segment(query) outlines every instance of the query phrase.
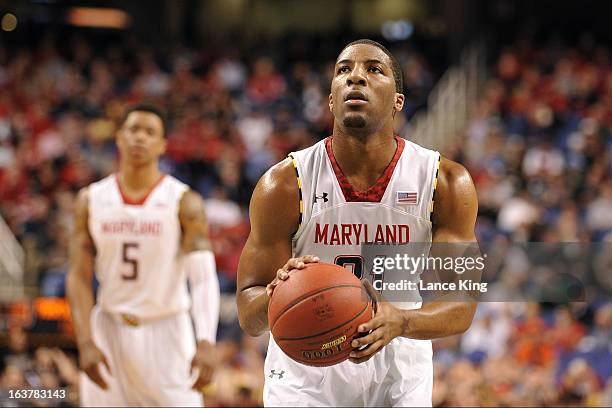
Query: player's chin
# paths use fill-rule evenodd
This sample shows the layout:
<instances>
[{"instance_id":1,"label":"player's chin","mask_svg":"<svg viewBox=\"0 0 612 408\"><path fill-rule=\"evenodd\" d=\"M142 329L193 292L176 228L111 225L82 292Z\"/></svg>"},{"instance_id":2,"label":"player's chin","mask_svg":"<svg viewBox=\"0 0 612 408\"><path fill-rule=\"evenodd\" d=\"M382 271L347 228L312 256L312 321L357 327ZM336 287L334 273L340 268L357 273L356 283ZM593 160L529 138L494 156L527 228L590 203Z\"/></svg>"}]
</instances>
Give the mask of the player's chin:
<instances>
[{"instance_id":1,"label":"player's chin","mask_svg":"<svg viewBox=\"0 0 612 408\"><path fill-rule=\"evenodd\" d=\"M134 165L139 166L143 166L149 164L152 160L151 156L147 155L139 155L137 156L132 156L131 159L131 163Z\"/></svg>"},{"instance_id":2,"label":"player's chin","mask_svg":"<svg viewBox=\"0 0 612 408\"><path fill-rule=\"evenodd\" d=\"M366 113L360 112L347 112L343 119L343 123L344 127L349 128L361 129L366 127L368 122Z\"/></svg>"}]
</instances>

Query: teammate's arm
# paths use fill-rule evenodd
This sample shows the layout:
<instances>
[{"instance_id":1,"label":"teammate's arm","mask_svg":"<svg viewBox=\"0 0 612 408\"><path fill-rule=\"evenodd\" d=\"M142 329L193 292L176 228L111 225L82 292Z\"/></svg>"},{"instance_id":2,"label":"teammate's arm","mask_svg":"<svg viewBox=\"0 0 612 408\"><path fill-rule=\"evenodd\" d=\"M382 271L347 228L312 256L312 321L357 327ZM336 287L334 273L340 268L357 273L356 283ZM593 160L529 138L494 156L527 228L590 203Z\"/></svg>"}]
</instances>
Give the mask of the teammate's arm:
<instances>
[{"instance_id":1,"label":"teammate's arm","mask_svg":"<svg viewBox=\"0 0 612 408\"><path fill-rule=\"evenodd\" d=\"M295 172L291 159L287 159L274 166L263 175L254 190L250 205L250 216L251 230L240 259L237 280L237 301L239 321L243 330L254 337L268 329L267 312L270 295L279 279L283 280L287 279L289 269L302 269L306 263L318 262L318 257L308 256L289 259L292 253L291 240L299 225L299 194Z\"/></svg>"},{"instance_id":2,"label":"teammate's arm","mask_svg":"<svg viewBox=\"0 0 612 408\"><path fill-rule=\"evenodd\" d=\"M362 350L353 352L351 361L359 363L367 360L395 337L400 336L418 339L432 339L462 333L470 327L476 308L476 302L440 301L432 301L415 310L399 310L387 302L378 303L378 308L375 318L359 327L360 332L366 333L372 330L368 335L353 341L352 347L370 346ZM475 188L472 180L466 169L458 163L442 158L436 193L433 220L433 242L456 243L467 243L476 242L474 230L478 206ZM380 299L379 294L368 284L370 293Z\"/></svg>"},{"instance_id":3,"label":"teammate's arm","mask_svg":"<svg viewBox=\"0 0 612 408\"><path fill-rule=\"evenodd\" d=\"M99 369L99 363L104 364L110 373L109 366L104 356L95 344L92 337L90 323L90 317L94 302L92 282L94 266L95 247L88 228L88 189L84 188L79 192L75 206L74 223L74 228L70 244L70 264L67 279L67 296L70 304L72 318L79 354L79 367L88 375L90 379L103 389L107 389L107 385L101 376Z\"/></svg>"},{"instance_id":4,"label":"teammate's arm","mask_svg":"<svg viewBox=\"0 0 612 408\"><path fill-rule=\"evenodd\" d=\"M182 233L181 246L187 275L190 285L190 290L192 301L191 313L195 328L197 344L196 352L191 363L191 370L198 369L198 377L193 386L194 389L199 390L211 381L216 363L216 355L214 347L218 323L220 294L215 262L208 235L208 228L203 201L200 195L190 190L185 193L181 200L179 210L179 217Z\"/></svg>"}]
</instances>

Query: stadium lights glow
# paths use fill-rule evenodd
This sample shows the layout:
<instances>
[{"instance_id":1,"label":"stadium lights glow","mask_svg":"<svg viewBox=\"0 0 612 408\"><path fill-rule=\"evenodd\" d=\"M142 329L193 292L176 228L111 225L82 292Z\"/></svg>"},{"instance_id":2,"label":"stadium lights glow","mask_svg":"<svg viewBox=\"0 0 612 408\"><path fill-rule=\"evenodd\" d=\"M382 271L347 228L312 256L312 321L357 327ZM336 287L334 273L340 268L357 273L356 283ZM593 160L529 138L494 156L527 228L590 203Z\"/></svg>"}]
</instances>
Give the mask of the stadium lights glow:
<instances>
[{"instance_id":1,"label":"stadium lights glow","mask_svg":"<svg viewBox=\"0 0 612 408\"><path fill-rule=\"evenodd\" d=\"M13 14L11 13L7 13L2 17L0 25L3 31L8 32L13 31L17 27L18 21L17 17Z\"/></svg>"},{"instance_id":2,"label":"stadium lights glow","mask_svg":"<svg viewBox=\"0 0 612 408\"><path fill-rule=\"evenodd\" d=\"M72 7L69 11L67 17L67 22L72 25L84 27L103 28L124 29L128 27L131 21L130 17L125 11L117 9L111 8Z\"/></svg>"},{"instance_id":3,"label":"stadium lights glow","mask_svg":"<svg viewBox=\"0 0 612 408\"><path fill-rule=\"evenodd\" d=\"M381 32L384 38L389 41L399 41L408 39L413 33L414 29L412 23L406 20L399 20L395 21L387 21L382 24Z\"/></svg>"}]
</instances>

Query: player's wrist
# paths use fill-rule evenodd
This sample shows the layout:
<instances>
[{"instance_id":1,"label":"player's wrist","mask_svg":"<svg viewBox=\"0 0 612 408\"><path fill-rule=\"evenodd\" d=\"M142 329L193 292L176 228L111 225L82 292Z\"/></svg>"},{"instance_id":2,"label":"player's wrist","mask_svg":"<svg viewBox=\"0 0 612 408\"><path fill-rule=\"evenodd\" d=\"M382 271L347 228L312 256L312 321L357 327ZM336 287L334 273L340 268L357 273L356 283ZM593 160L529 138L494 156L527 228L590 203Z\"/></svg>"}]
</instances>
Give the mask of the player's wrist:
<instances>
[{"instance_id":1,"label":"player's wrist","mask_svg":"<svg viewBox=\"0 0 612 408\"><path fill-rule=\"evenodd\" d=\"M414 311L410 310L405 310L397 309L400 319L400 334L397 336L406 337L411 337L412 330L411 320L414 316Z\"/></svg>"},{"instance_id":2,"label":"player's wrist","mask_svg":"<svg viewBox=\"0 0 612 408\"><path fill-rule=\"evenodd\" d=\"M214 347L214 342L211 341L207 339L198 339L196 342L197 349L200 350L207 350L213 347Z\"/></svg>"},{"instance_id":3,"label":"player's wrist","mask_svg":"<svg viewBox=\"0 0 612 408\"><path fill-rule=\"evenodd\" d=\"M85 349L92 346L96 346L95 345L92 338L85 338L77 340L77 348L80 350Z\"/></svg>"}]
</instances>

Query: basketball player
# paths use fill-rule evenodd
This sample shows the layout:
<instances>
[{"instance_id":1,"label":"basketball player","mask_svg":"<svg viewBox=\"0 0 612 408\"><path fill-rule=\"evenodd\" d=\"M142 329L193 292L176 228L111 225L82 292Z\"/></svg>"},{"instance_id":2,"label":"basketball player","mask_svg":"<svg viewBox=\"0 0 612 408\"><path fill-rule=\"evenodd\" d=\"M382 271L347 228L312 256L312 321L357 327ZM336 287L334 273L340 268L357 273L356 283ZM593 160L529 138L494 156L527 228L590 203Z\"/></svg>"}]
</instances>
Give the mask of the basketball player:
<instances>
[{"instance_id":1,"label":"basketball player","mask_svg":"<svg viewBox=\"0 0 612 408\"><path fill-rule=\"evenodd\" d=\"M71 245L71 261L67 287L82 370L80 391L82 406L203 406L201 389L210 382L215 364L214 346L218 320L219 290L214 257L210 247L202 198L178 180L159 171L157 162L166 149L165 124L162 113L154 106L138 105L128 110L116 138L120 156L120 171L81 190L77 199L75 214L75 229ZM94 306L92 279L94 271L99 282L97 302ZM190 284L192 321L189 316L190 303L187 280Z\"/></svg>"},{"instance_id":2,"label":"basketball player","mask_svg":"<svg viewBox=\"0 0 612 408\"><path fill-rule=\"evenodd\" d=\"M393 55L380 44L370 40L360 40L346 45L337 59L329 97L329 107L335 118L332 135L307 149L291 154L289 158L271 168L261 179L255 189L250 206L251 232L241 257L238 274L237 302L241 327L254 337L268 330L267 309L270 296L279 279L290 281L288 271L318 261L341 264L348 256L353 263L361 252L360 242L374 240L374 232L380 226L408 226L396 230L408 230L410 242L475 242L474 228L477 211L477 200L474 185L468 173L461 165L443 158L437 153L395 136L393 132L393 116L403 108L404 100L401 70ZM354 348L349 361L323 368L306 366L291 360L279 349L271 335L265 365L264 403L269 406L431 406L433 376L431 339L464 332L470 326L475 310L475 303L433 301L427 304L379 302L374 319L358 328L366 336L352 342ZM399 200L411 192L411 200ZM365 237L365 225L372 235Z\"/></svg>"}]
</instances>

